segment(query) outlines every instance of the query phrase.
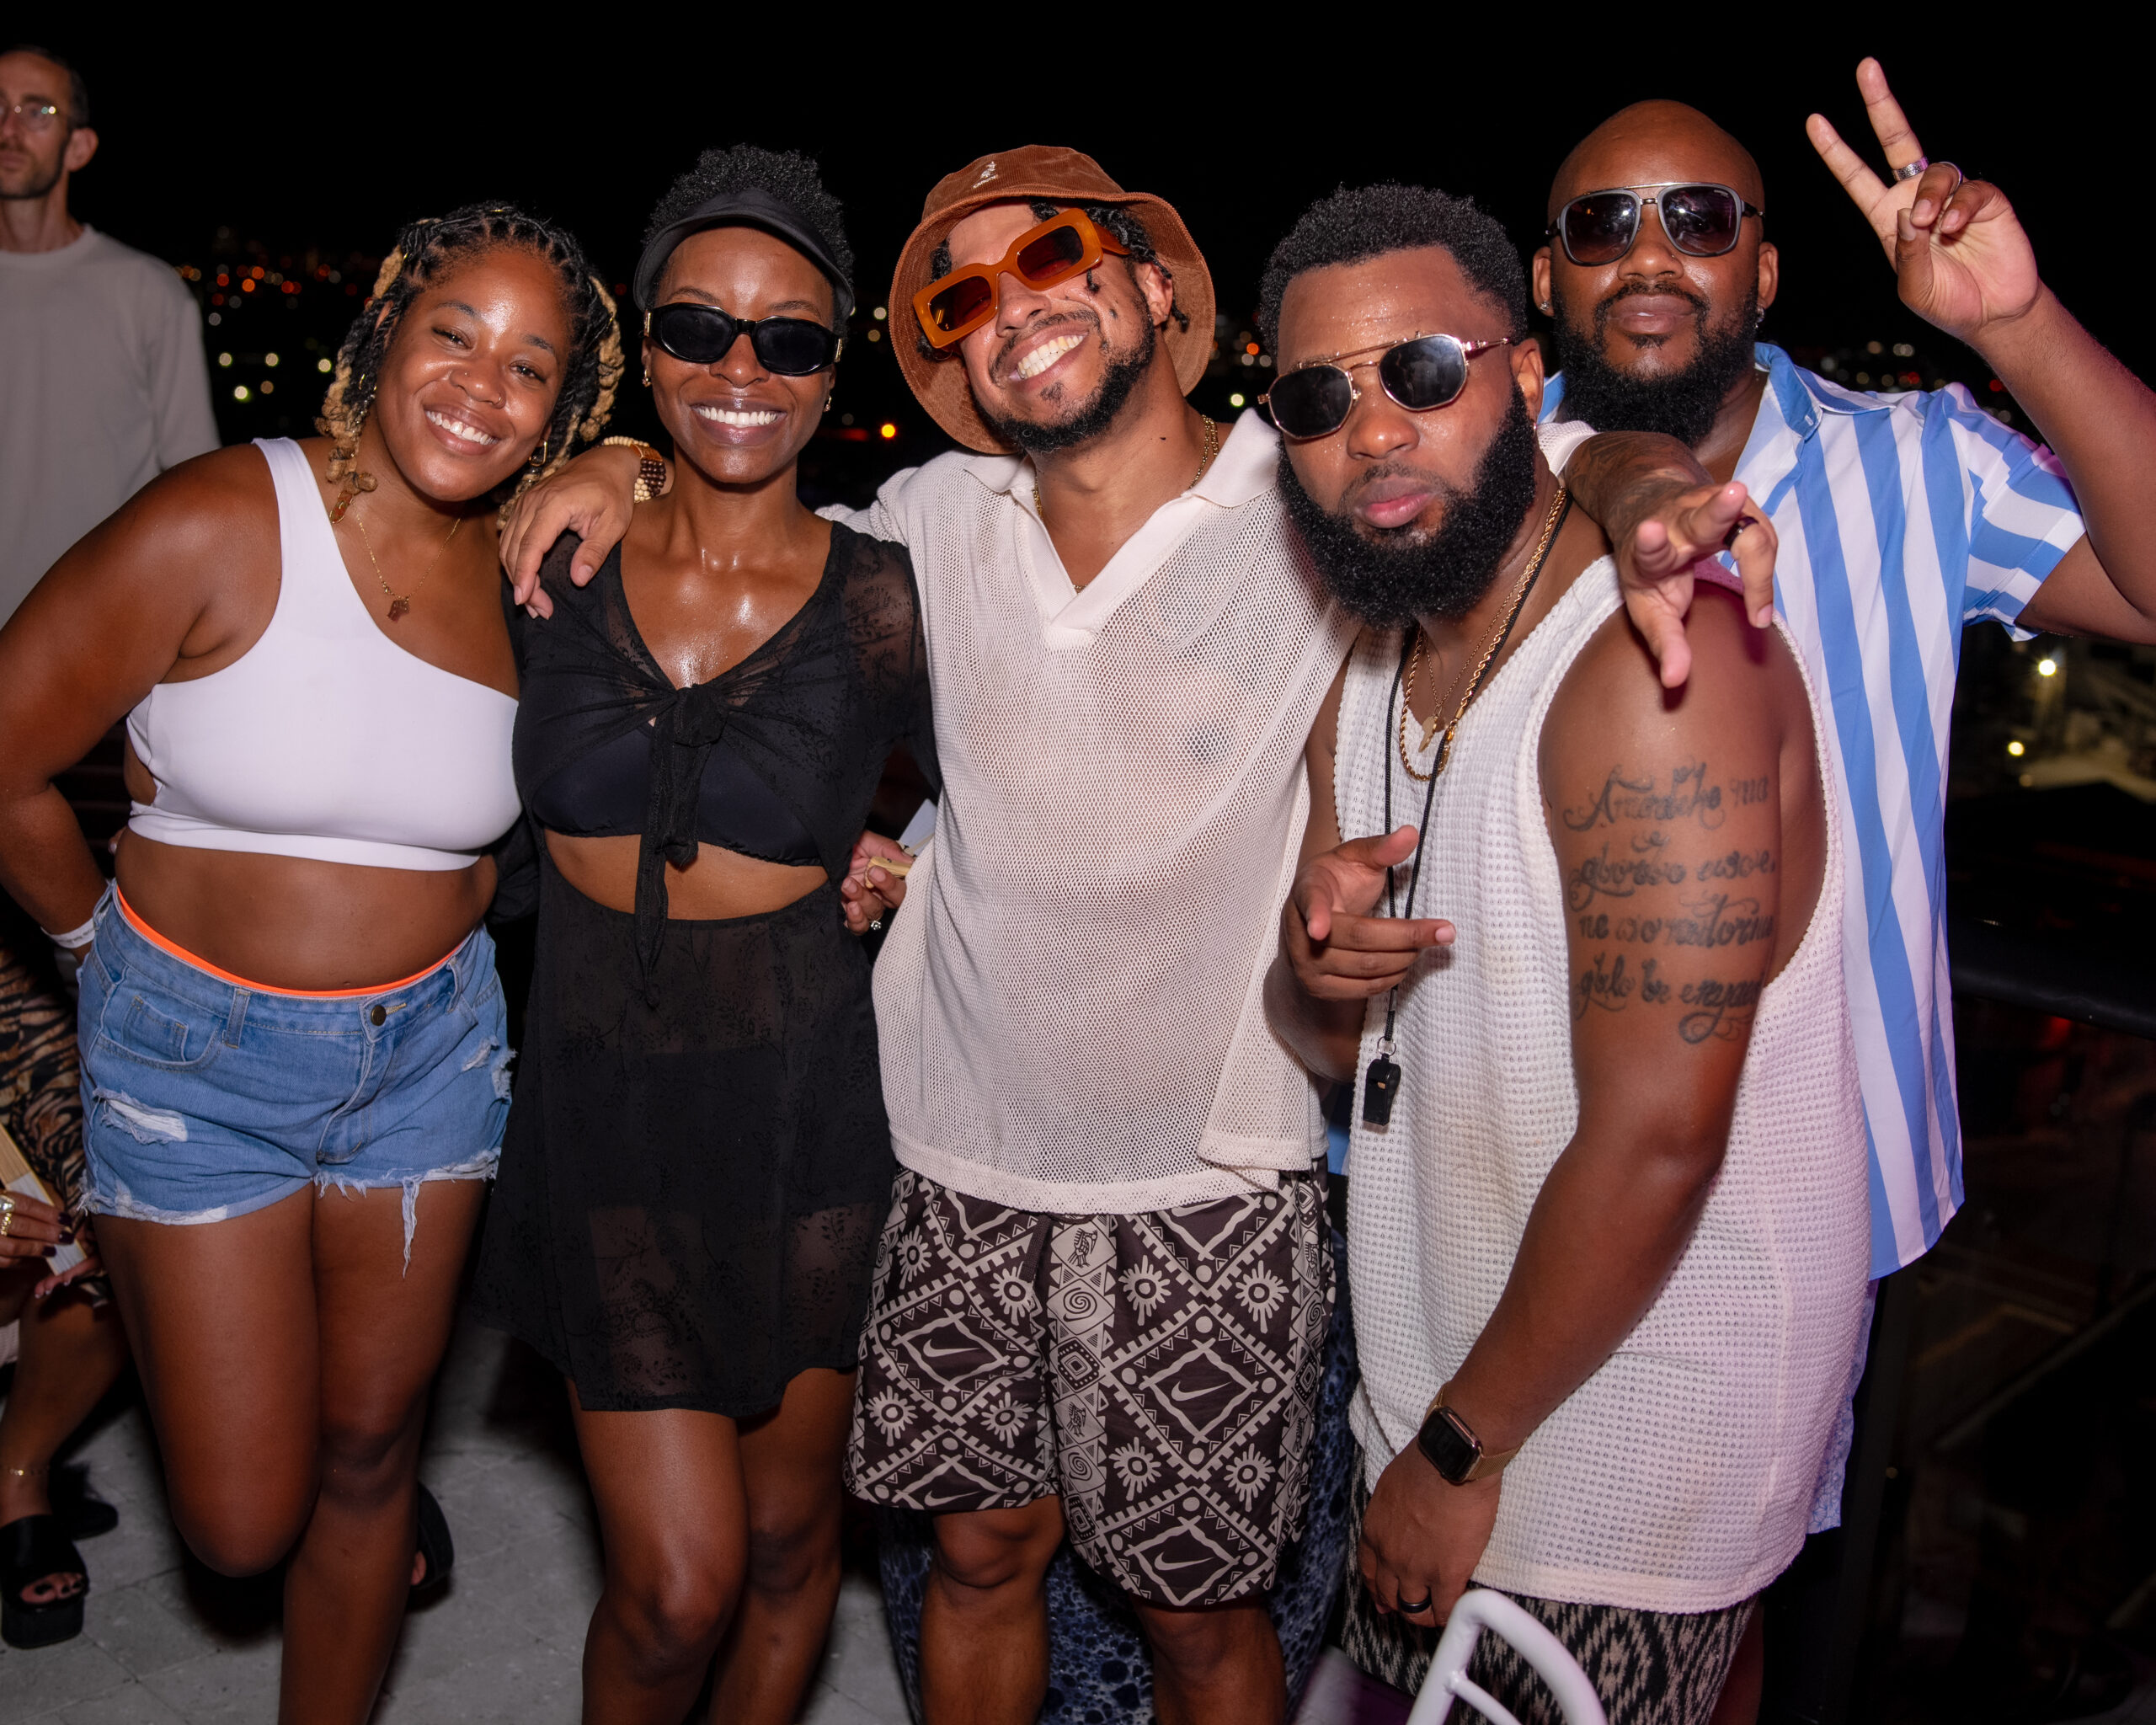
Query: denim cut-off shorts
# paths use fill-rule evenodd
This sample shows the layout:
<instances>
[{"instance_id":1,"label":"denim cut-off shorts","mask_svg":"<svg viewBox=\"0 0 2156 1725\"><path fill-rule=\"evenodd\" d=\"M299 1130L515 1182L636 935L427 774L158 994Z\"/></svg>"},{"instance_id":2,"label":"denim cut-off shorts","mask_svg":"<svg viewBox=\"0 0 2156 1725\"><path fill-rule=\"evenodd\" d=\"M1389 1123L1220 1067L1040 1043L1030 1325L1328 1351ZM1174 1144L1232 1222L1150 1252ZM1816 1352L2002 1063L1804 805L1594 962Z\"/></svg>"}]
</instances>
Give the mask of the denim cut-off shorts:
<instances>
[{"instance_id":1,"label":"denim cut-off shorts","mask_svg":"<svg viewBox=\"0 0 2156 1725\"><path fill-rule=\"evenodd\" d=\"M96 916L94 942L81 964L78 1027L90 1211L167 1224L205 1224L243 1216L311 1185L354 1190L401 1186L408 1265L420 1183L492 1176L509 1112L510 1060L504 1003L489 935L478 928L441 964L401 985L368 994L299 995L237 984L163 949L130 924L109 889Z\"/></svg>"}]
</instances>

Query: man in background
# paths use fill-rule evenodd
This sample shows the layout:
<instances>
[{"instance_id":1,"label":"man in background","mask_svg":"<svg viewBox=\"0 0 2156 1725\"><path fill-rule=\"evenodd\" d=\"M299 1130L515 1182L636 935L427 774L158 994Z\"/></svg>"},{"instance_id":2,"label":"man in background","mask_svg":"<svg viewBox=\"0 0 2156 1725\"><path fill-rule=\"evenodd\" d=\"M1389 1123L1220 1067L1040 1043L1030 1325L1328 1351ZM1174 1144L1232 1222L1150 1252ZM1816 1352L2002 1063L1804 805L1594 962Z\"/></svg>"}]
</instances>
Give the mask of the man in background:
<instances>
[{"instance_id":1,"label":"man in background","mask_svg":"<svg viewBox=\"0 0 2156 1725\"><path fill-rule=\"evenodd\" d=\"M59 555L156 474L217 446L197 307L171 267L80 222L69 212L69 184L97 151L83 77L61 59L24 45L0 53L0 623L4 622Z\"/></svg>"}]
</instances>

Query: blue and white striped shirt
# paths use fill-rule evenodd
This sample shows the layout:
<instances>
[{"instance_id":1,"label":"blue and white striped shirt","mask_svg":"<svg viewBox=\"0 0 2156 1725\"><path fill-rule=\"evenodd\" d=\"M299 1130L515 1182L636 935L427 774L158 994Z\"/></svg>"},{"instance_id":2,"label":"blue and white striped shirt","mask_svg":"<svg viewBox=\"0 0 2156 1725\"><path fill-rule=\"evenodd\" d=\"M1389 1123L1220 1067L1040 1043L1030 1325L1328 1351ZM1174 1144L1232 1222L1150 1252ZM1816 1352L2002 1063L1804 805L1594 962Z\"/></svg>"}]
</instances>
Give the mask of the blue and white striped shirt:
<instances>
[{"instance_id":1,"label":"blue and white striped shirt","mask_svg":"<svg viewBox=\"0 0 2156 1725\"><path fill-rule=\"evenodd\" d=\"M2075 499L2055 457L1981 409L1965 387L1885 396L1846 389L1798 367L1780 348L1760 343L1756 355L1769 381L1736 473L1780 534L1774 597L1827 712L1852 885L1844 905L1844 958L1871 1148L1872 1274L1884 1276L1929 1251L1964 1198L1947 954L1943 830L1950 723L1962 628L1985 618L2011 627L2044 578L2085 532ZM1545 388L1545 417L1562 400L1561 376Z\"/></svg>"}]
</instances>

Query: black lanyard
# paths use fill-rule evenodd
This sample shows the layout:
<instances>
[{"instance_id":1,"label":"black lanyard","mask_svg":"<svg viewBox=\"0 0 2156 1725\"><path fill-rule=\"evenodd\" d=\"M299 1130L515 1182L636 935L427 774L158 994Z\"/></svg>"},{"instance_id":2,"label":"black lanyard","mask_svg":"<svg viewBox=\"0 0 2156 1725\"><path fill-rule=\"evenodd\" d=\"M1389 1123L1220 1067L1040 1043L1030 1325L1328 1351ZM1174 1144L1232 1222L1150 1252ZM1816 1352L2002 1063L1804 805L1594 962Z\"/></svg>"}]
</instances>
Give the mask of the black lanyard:
<instances>
[{"instance_id":1,"label":"black lanyard","mask_svg":"<svg viewBox=\"0 0 2156 1725\"><path fill-rule=\"evenodd\" d=\"M1398 998L1396 985L1389 995L1385 1029L1366 1075L1362 1110L1364 1124L1388 1125L1402 1071L1392 1059ZM1391 766L1395 739L1405 724L1404 711L1396 727L1394 717L1394 700L1401 698L1406 671L1420 625L1418 620L1406 635L1385 710L1385 724L1380 734L1385 835L1393 831ZM1447 764L1458 721L1446 731L1432 765L1411 872L1406 914L1410 920L1414 915L1437 784ZM1485 664L1494 666L1525 606L1572 505L1568 495ZM1387 915L1396 917L1392 868L1386 871ZM1466 703L1470 704L1480 686L1479 681L1467 692Z\"/></svg>"}]
</instances>

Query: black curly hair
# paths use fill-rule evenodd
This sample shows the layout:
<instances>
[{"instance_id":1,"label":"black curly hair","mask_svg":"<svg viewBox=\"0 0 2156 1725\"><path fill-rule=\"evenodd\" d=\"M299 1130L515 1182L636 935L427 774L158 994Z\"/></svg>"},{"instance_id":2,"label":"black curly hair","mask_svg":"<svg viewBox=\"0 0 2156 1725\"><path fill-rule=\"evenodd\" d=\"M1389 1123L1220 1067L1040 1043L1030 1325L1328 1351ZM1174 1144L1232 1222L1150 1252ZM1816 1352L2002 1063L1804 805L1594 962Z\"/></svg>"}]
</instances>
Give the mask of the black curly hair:
<instances>
[{"instance_id":1,"label":"black curly hair","mask_svg":"<svg viewBox=\"0 0 2156 1725\"><path fill-rule=\"evenodd\" d=\"M842 206L824 186L817 161L799 152L772 151L745 143L728 148L705 150L694 166L675 180L653 209L643 238L647 245L664 228L711 199L744 190L760 190L793 210L822 243L842 275L850 282L855 276L855 258L845 229Z\"/></svg>"},{"instance_id":2,"label":"black curly hair","mask_svg":"<svg viewBox=\"0 0 2156 1725\"><path fill-rule=\"evenodd\" d=\"M316 428L333 442L328 478L347 480L351 489L371 489L371 477L358 473L355 462L360 435L378 385L382 365L403 314L427 284L463 260L499 248L520 248L545 260L557 271L571 322L571 339L560 390L541 446L547 454L541 468L525 466L499 500L504 505L520 491L568 461L576 443L595 440L609 419L624 361L613 300L568 231L504 203L467 205L440 218L425 218L404 227L382 267L371 293L343 340Z\"/></svg>"},{"instance_id":3,"label":"black curly hair","mask_svg":"<svg viewBox=\"0 0 2156 1725\"><path fill-rule=\"evenodd\" d=\"M1503 311L1514 340L1527 334L1527 281L1519 254L1500 222L1465 199L1425 187L1386 183L1353 189L1342 187L1310 206L1274 248L1263 274L1257 317L1262 341L1276 353L1280 311L1286 288L1295 277L1310 270L1357 262L1401 250L1438 247L1450 254L1472 286Z\"/></svg>"},{"instance_id":4,"label":"black curly hair","mask_svg":"<svg viewBox=\"0 0 2156 1725\"><path fill-rule=\"evenodd\" d=\"M1171 297L1170 316L1186 332L1191 321L1176 297L1173 271L1160 257L1142 221L1128 206L1082 206L1084 214L1102 232L1115 238L1128 249L1126 262L1135 280L1135 270L1139 264L1152 264L1169 280ZM928 278L931 282L950 273L953 264L947 238L937 244L931 255ZM916 319L915 340L919 352L932 360L943 361L958 357L956 347L935 348L919 328ZM1030 201L1030 209L1037 222L1048 222L1060 214L1064 206L1038 199Z\"/></svg>"}]
</instances>

